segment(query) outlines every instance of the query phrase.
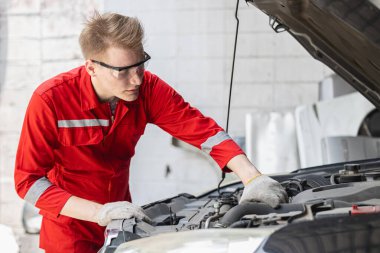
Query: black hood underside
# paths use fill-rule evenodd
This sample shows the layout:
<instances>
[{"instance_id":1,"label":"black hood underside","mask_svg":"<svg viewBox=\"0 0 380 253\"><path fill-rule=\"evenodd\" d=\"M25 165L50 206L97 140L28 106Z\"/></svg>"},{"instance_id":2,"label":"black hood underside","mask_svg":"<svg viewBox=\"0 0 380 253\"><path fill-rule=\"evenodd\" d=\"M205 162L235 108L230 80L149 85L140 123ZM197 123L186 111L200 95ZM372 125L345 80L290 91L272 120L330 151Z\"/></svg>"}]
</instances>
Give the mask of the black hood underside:
<instances>
[{"instance_id":1,"label":"black hood underside","mask_svg":"<svg viewBox=\"0 0 380 253\"><path fill-rule=\"evenodd\" d=\"M324 0L246 0L268 15L277 25L272 25L273 28L281 28L286 30L316 59L324 63L343 78L362 94L378 108L380 108L380 0Z\"/></svg>"}]
</instances>

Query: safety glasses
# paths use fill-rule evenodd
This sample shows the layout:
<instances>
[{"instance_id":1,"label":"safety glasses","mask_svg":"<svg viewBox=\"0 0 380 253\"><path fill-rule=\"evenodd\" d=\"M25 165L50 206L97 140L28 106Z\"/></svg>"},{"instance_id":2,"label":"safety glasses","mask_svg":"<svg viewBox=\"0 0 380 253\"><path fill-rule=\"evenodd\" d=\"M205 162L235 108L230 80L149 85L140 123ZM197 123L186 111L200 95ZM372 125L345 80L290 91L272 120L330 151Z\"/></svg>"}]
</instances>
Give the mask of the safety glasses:
<instances>
[{"instance_id":1,"label":"safety glasses","mask_svg":"<svg viewBox=\"0 0 380 253\"><path fill-rule=\"evenodd\" d=\"M131 76L136 73L139 75L143 75L145 69L147 65L147 63L151 58L148 53L147 54L144 50L144 59L141 61L132 65L121 67L117 67L109 65L103 62L91 59L91 61L103 67L110 69L111 73L115 78L119 79L123 79Z\"/></svg>"}]
</instances>

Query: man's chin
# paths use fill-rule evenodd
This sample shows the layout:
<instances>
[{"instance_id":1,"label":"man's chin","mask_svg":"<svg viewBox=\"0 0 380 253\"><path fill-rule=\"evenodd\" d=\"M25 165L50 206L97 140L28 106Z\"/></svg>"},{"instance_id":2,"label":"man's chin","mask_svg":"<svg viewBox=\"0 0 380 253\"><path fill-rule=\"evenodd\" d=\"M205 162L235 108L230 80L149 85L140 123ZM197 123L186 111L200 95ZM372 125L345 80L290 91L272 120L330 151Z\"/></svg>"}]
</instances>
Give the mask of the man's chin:
<instances>
[{"instance_id":1,"label":"man's chin","mask_svg":"<svg viewBox=\"0 0 380 253\"><path fill-rule=\"evenodd\" d=\"M138 99L139 94L134 94L136 95L125 95L119 98L121 99L128 102L132 102Z\"/></svg>"}]
</instances>

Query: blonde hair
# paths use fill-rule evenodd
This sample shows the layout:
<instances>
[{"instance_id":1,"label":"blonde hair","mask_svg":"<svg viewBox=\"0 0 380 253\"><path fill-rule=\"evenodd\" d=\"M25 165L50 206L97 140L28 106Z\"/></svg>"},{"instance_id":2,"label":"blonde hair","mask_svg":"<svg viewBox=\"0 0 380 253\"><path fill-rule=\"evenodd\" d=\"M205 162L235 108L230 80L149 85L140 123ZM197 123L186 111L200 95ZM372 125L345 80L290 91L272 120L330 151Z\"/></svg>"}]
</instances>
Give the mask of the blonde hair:
<instances>
[{"instance_id":1,"label":"blonde hair","mask_svg":"<svg viewBox=\"0 0 380 253\"><path fill-rule=\"evenodd\" d=\"M85 59L89 59L102 54L110 47L116 47L138 51L138 52L143 51L144 30L140 22L137 18L129 17L114 13L106 13L101 15L96 10L93 16L85 22L85 26L80 35L79 41L82 52Z\"/></svg>"}]
</instances>

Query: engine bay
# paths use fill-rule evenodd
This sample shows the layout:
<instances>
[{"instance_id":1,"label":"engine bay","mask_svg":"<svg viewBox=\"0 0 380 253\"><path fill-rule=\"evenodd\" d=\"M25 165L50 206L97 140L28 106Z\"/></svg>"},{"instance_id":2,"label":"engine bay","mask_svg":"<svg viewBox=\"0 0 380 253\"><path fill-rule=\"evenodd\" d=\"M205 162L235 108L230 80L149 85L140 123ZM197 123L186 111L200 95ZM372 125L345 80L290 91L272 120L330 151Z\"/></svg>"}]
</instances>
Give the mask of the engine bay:
<instances>
[{"instance_id":1,"label":"engine bay","mask_svg":"<svg viewBox=\"0 0 380 253\"><path fill-rule=\"evenodd\" d=\"M126 220L120 220L112 221L106 228L106 239L103 252L113 252L117 246L124 242L168 232L177 232L202 229L243 228L251 229L272 226L279 227L304 221L315 221L332 218L355 216L361 214L371 214L380 212L380 165L376 162L341 164L330 168L322 166L298 171L284 175L272 176L275 180L279 181L287 192L289 197L289 203L283 203L277 208L273 208L264 203L255 202L238 204L244 187L240 182L224 186L219 190L213 190L197 197L187 194L181 194L172 198L159 201L143 206L145 212L152 220L151 224L134 218Z\"/></svg>"}]
</instances>

